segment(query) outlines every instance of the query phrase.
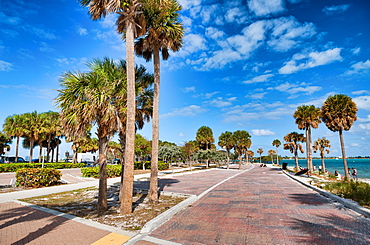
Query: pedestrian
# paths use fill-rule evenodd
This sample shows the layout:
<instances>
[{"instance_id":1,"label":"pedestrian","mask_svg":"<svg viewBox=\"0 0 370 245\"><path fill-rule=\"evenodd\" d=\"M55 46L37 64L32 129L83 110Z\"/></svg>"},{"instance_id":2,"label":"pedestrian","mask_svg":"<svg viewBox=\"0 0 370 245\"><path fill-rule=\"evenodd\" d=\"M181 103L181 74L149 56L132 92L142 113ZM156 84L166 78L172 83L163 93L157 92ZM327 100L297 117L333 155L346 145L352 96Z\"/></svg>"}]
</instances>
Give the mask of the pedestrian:
<instances>
[{"instance_id":1,"label":"pedestrian","mask_svg":"<svg viewBox=\"0 0 370 245\"><path fill-rule=\"evenodd\" d=\"M319 169L319 173L323 172L322 171L322 165L321 165L317 168Z\"/></svg>"},{"instance_id":2,"label":"pedestrian","mask_svg":"<svg viewBox=\"0 0 370 245\"><path fill-rule=\"evenodd\" d=\"M342 177L341 176L338 171L335 171L335 175L339 181L340 180L341 180Z\"/></svg>"},{"instance_id":3,"label":"pedestrian","mask_svg":"<svg viewBox=\"0 0 370 245\"><path fill-rule=\"evenodd\" d=\"M358 170L353 167L352 168L352 176L354 180L357 180L358 178L357 174L358 175L357 171Z\"/></svg>"}]
</instances>

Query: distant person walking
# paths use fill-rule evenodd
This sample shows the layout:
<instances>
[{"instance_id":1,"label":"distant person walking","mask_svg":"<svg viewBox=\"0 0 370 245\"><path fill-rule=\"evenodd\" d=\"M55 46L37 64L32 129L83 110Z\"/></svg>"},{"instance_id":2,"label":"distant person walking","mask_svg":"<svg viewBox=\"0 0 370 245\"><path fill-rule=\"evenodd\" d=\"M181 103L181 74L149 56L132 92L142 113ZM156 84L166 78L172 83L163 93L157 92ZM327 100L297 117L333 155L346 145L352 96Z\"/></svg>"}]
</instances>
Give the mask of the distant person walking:
<instances>
[{"instance_id":1,"label":"distant person walking","mask_svg":"<svg viewBox=\"0 0 370 245\"><path fill-rule=\"evenodd\" d=\"M356 170L353 166L352 169L352 176L354 180L357 180L358 179L358 175L357 168Z\"/></svg>"}]
</instances>

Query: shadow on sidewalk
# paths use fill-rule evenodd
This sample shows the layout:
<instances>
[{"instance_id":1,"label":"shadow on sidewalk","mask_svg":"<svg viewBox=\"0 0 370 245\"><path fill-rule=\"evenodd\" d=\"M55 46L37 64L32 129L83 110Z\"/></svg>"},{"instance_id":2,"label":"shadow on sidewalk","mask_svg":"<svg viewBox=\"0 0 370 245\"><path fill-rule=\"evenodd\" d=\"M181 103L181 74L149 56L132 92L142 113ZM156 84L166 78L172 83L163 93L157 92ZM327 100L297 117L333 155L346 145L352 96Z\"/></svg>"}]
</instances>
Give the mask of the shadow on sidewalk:
<instances>
[{"instance_id":1,"label":"shadow on sidewalk","mask_svg":"<svg viewBox=\"0 0 370 245\"><path fill-rule=\"evenodd\" d=\"M22 207L10 208L12 209L3 210L0 214L0 230L23 223L32 222L45 219L42 227L37 227L38 221L35 226L34 224L29 224L34 228L38 229L28 234L28 235L17 241L11 244L17 245L26 244L51 231L62 224L68 220L68 219L52 215L41 211L26 207L20 206ZM12 229L17 230L14 226ZM1 223L5 220L8 220L3 223Z\"/></svg>"},{"instance_id":2,"label":"shadow on sidewalk","mask_svg":"<svg viewBox=\"0 0 370 245\"><path fill-rule=\"evenodd\" d=\"M323 244L370 244L369 223L365 220L355 220L348 218L348 219L334 215L317 215L318 219L315 219L315 221L309 221L301 219L295 219L289 224L290 229L295 230L300 230L303 234L307 234L310 236L300 237L295 237L296 243Z\"/></svg>"},{"instance_id":3,"label":"shadow on sidewalk","mask_svg":"<svg viewBox=\"0 0 370 245\"><path fill-rule=\"evenodd\" d=\"M311 193L313 194L290 194L287 196L295 201L305 205L327 205L328 203L327 199L324 197L316 193Z\"/></svg>"}]
</instances>

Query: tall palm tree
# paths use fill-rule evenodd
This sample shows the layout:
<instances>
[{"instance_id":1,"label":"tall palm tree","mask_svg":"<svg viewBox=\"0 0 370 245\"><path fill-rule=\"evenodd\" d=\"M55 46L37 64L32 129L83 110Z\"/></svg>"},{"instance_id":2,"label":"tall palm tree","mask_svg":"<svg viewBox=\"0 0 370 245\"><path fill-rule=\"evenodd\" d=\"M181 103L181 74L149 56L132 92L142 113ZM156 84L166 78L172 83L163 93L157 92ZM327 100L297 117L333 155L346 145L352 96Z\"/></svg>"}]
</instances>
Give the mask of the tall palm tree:
<instances>
[{"instance_id":1,"label":"tall palm tree","mask_svg":"<svg viewBox=\"0 0 370 245\"><path fill-rule=\"evenodd\" d=\"M219 136L219 140L218 145L222 147L222 148L226 150L227 156L227 169L229 169L230 157L230 151L235 145L234 136L233 138L233 133L231 132L226 131Z\"/></svg>"},{"instance_id":2,"label":"tall palm tree","mask_svg":"<svg viewBox=\"0 0 370 245\"><path fill-rule=\"evenodd\" d=\"M28 139L30 143L30 158L29 162L31 163L32 162L33 154L33 149L36 143L40 144L40 143L43 139L42 137L46 130L45 124L43 119L35 110L34 112L28 113L23 114L24 120L23 128L24 132L24 137Z\"/></svg>"},{"instance_id":3,"label":"tall palm tree","mask_svg":"<svg viewBox=\"0 0 370 245\"><path fill-rule=\"evenodd\" d=\"M305 142L306 140L306 139L303 134L300 134L296 132L292 132L283 137L285 142L286 142L283 147L284 147L285 150L290 150L290 152L294 154L295 160L296 170L300 169L299 168L298 155L298 151L301 151L301 153L304 153L304 150L302 146L299 142Z\"/></svg>"},{"instance_id":4,"label":"tall palm tree","mask_svg":"<svg viewBox=\"0 0 370 245\"><path fill-rule=\"evenodd\" d=\"M20 136L21 138L24 134L24 131L23 126L24 116L15 114L6 118L3 126L3 130L6 136L14 138L16 138L16 144L15 155L16 159L18 159L19 153L19 146Z\"/></svg>"},{"instance_id":5,"label":"tall palm tree","mask_svg":"<svg viewBox=\"0 0 370 245\"><path fill-rule=\"evenodd\" d=\"M247 131L243 130L238 130L233 133L233 137L235 142L235 144L234 148L239 157L239 171L242 167L242 157L247 151L249 147L250 147L252 143L250 138L251 138L250 134Z\"/></svg>"},{"instance_id":6,"label":"tall palm tree","mask_svg":"<svg viewBox=\"0 0 370 245\"><path fill-rule=\"evenodd\" d=\"M311 127L316 129L321 122L320 117L320 109L315 107L314 105L303 105L298 107L293 116L296 119L295 122L297 124L299 129L304 130L305 130L306 134L306 146L307 162L307 166L310 171L313 171L312 156L312 144Z\"/></svg>"},{"instance_id":7,"label":"tall palm tree","mask_svg":"<svg viewBox=\"0 0 370 245\"><path fill-rule=\"evenodd\" d=\"M145 36L139 38L135 45L135 50L137 55L144 57L149 62L153 56L154 64L154 97L153 110L152 133L152 148L151 171L150 187L148 197L151 202L158 202L158 164L159 130L159 105L160 83L160 53L162 54L162 58L166 61L169 57L169 50L176 52L182 47L182 38L184 34L184 29L178 18L181 7L176 0L143 0L143 15L145 19L146 27L146 31Z\"/></svg>"},{"instance_id":8,"label":"tall palm tree","mask_svg":"<svg viewBox=\"0 0 370 245\"><path fill-rule=\"evenodd\" d=\"M45 131L44 129L45 138L47 142L47 158L49 162L50 157L51 147L51 143L54 138L57 134L57 131L60 131L61 125L60 126L59 113L57 112L48 111L50 112L41 113L40 115L43 119L43 121L45 125Z\"/></svg>"},{"instance_id":9,"label":"tall palm tree","mask_svg":"<svg viewBox=\"0 0 370 245\"><path fill-rule=\"evenodd\" d=\"M322 169L322 170L325 174L326 171L324 159L325 154L325 150L328 155L330 152L330 150L325 148L329 148L331 147L330 143L331 142L324 137L323 138L319 138L315 141L314 142L313 148L314 152L319 151L320 153L321 160L322 164L321 163Z\"/></svg>"},{"instance_id":10,"label":"tall palm tree","mask_svg":"<svg viewBox=\"0 0 370 245\"><path fill-rule=\"evenodd\" d=\"M117 94L116 88L121 86L123 82L122 75L117 71L115 63L107 58L103 60L95 60L88 65L92 71L88 73L76 73L68 72L63 75L61 79L61 88L56 101L61 111L61 119L65 134L69 137L83 137L86 133L86 128L93 124L97 124L97 135L99 142L99 156L98 163L100 167L99 187L98 204L97 209L100 214L107 209L107 200L106 159L108 143L119 127L120 123L114 102L118 99L120 94Z\"/></svg>"},{"instance_id":11,"label":"tall palm tree","mask_svg":"<svg viewBox=\"0 0 370 245\"><path fill-rule=\"evenodd\" d=\"M200 145L200 146L206 150L210 149L210 145L214 142L213 132L212 129L206 126L203 126L199 128L196 134L196 139ZM206 164L207 169L209 167L208 164L209 160L207 158Z\"/></svg>"},{"instance_id":12,"label":"tall palm tree","mask_svg":"<svg viewBox=\"0 0 370 245\"><path fill-rule=\"evenodd\" d=\"M263 149L261 148L260 147L257 151L258 154L260 154L260 164L261 162L261 156L263 152Z\"/></svg>"},{"instance_id":13,"label":"tall palm tree","mask_svg":"<svg viewBox=\"0 0 370 245\"><path fill-rule=\"evenodd\" d=\"M334 132L339 132L340 141L341 145L343 162L344 166L345 178L349 178L348 168L345 150L344 143L343 135L343 131L348 131L357 119L357 114L356 116L358 110L356 104L350 97L343 94L336 94L328 97L321 108L321 118L326 125L328 129Z\"/></svg>"},{"instance_id":14,"label":"tall palm tree","mask_svg":"<svg viewBox=\"0 0 370 245\"><path fill-rule=\"evenodd\" d=\"M248 158L249 159L253 158L254 154L254 152L250 150L247 150L246 154Z\"/></svg>"},{"instance_id":15,"label":"tall palm tree","mask_svg":"<svg viewBox=\"0 0 370 245\"><path fill-rule=\"evenodd\" d=\"M279 166L279 159L278 152L278 148L281 144L280 140L276 139L272 142L272 145L276 147L277 163Z\"/></svg>"},{"instance_id":16,"label":"tall palm tree","mask_svg":"<svg viewBox=\"0 0 370 245\"><path fill-rule=\"evenodd\" d=\"M135 129L135 96L135 85L134 54L134 38L141 36L143 31L147 29L144 26L143 19L140 14L140 8L142 4L140 0L107 0L103 1L91 0L80 0L81 5L89 7L89 12L93 20L100 19L110 13L114 13L118 14L118 18L116 22L118 32L123 34L126 41L127 80L127 116L125 138L126 142L125 143L124 183L122 187L124 195L122 197L120 210L124 215L132 212L133 171L134 167L134 151Z\"/></svg>"},{"instance_id":17,"label":"tall palm tree","mask_svg":"<svg viewBox=\"0 0 370 245\"><path fill-rule=\"evenodd\" d=\"M269 150L268 153L268 155L270 155L272 162L272 164L274 164L273 155L277 153L273 150Z\"/></svg>"}]
</instances>

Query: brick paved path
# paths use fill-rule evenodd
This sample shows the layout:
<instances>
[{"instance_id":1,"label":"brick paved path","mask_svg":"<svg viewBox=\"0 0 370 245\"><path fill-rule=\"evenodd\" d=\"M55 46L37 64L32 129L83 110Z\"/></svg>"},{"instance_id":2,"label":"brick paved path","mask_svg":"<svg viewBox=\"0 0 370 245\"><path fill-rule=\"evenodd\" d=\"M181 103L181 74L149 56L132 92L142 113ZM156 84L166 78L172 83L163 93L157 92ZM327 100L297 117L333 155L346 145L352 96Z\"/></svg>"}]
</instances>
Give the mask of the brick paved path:
<instances>
[{"instance_id":1,"label":"brick paved path","mask_svg":"<svg viewBox=\"0 0 370 245\"><path fill-rule=\"evenodd\" d=\"M180 212L163 225L152 232L149 236L182 244L293 244L370 244L370 224L369 220L337 204L292 180L278 170L267 168L254 167L255 168L225 182L213 190L189 207ZM137 241L135 245L154 244L148 241Z\"/></svg>"},{"instance_id":2,"label":"brick paved path","mask_svg":"<svg viewBox=\"0 0 370 245\"><path fill-rule=\"evenodd\" d=\"M72 245L86 245L91 244L109 234L111 232L99 229L89 226L61 217L57 216L12 202L0 203L0 244L7 244L20 245L24 244L57 245L65 244Z\"/></svg>"}]
</instances>

